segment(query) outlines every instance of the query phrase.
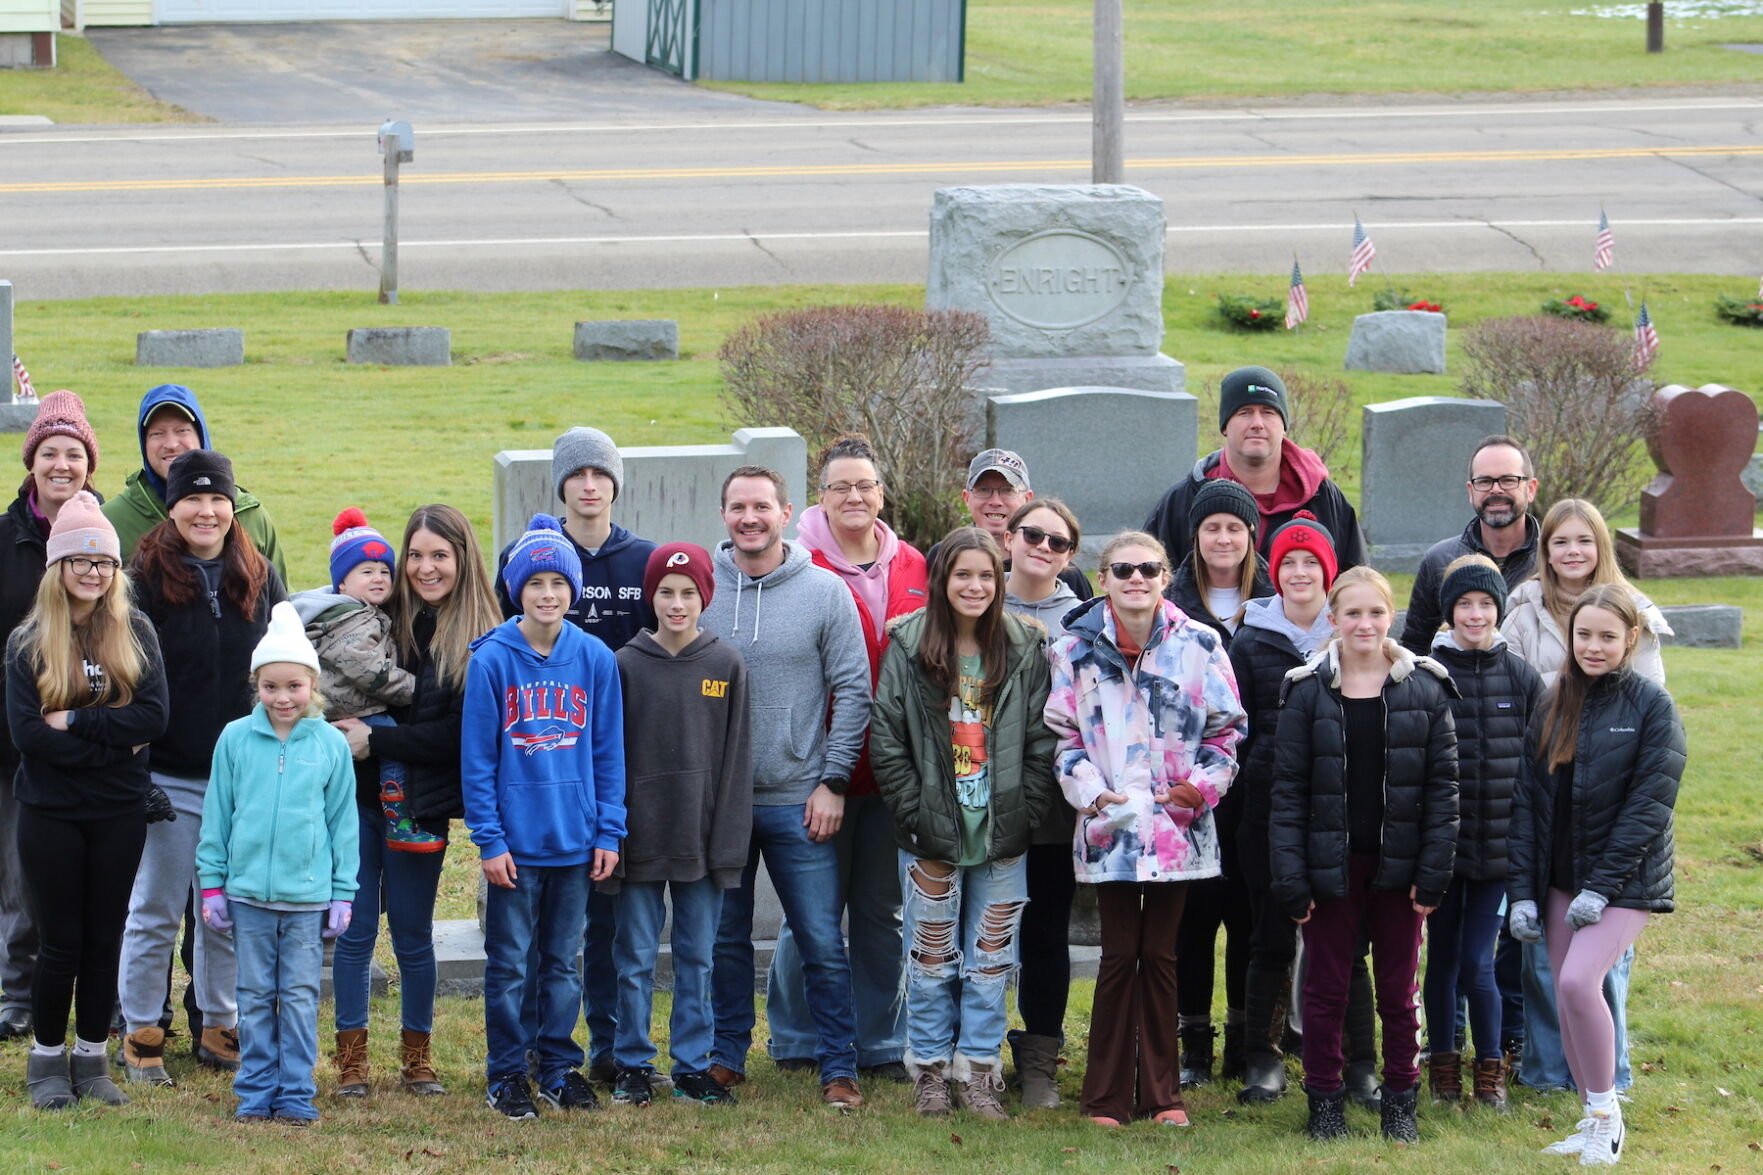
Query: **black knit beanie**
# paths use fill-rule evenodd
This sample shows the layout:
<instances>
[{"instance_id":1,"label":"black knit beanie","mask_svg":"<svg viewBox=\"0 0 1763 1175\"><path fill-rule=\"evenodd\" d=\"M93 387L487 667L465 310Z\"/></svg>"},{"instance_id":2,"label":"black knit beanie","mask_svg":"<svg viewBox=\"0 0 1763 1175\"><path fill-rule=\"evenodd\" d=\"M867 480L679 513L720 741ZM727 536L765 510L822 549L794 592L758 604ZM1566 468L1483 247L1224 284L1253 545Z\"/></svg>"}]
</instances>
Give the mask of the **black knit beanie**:
<instances>
[{"instance_id":1,"label":"black knit beanie","mask_svg":"<svg viewBox=\"0 0 1763 1175\"><path fill-rule=\"evenodd\" d=\"M1468 591L1482 591L1491 596L1495 602L1497 611L1497 624L1503 624L1507 614L1508 593L1504 578L1496 568L1486 563L1476 561L1462 566L1446 574L1440 587L1440 603L1445 624L1450 626L1455 603Z\"/></svg>"},{"instance_id":2,"label":"black knit beanie","mask_svg":"<svg viewBox=\"0 0 1763 1175\"><path fill-rule=\"evenodd\" d=\"M1222 379L1220 386L1219 425L1221 433L1227 421L1239 410L1252 404L1261 404L1269 406L1279 413L1288 430L1291 424L1287 389L1277 374L1261 366L1246 366L1232 371Z\"/></svg>"},{"instance_id":3,"label":"black knit beanie","mask_svg":"<svg viewBox=\"0 0 1763 1175\"><path fill-rule=\"evenodd\" d=\"M174 459L167 470L166 506L170 507L185 497L200 493L221 493L236 504L237 492L232 463L224 455L209 449L196 449L184 452Z\"/></svg>"},{"instance_id":4,"label":"black knit beanie","mask_svg":"<svg viewBox=\"0 0 1763 1175\"><path fill-rule=\"evenodd\" d=\"M1260 516L1258 505L1252 493L1244 486L1228 479L1214 478L1205 481L1193 497L1188 514L1188 531L1190 536L1197 533L1202 522L1208 517L1220 513L1233 515L1241 520L1253 536L1258 529Z\"/></svg>"}]
</instances>

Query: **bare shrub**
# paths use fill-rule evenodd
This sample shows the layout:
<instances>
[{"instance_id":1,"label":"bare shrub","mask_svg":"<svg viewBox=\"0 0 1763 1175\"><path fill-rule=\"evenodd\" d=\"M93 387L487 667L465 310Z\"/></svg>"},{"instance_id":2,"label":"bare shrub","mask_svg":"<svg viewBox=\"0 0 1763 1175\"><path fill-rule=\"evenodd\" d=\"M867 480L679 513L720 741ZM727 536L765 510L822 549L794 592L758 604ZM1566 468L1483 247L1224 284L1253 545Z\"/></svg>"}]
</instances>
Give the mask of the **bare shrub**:
<instances>
[{"instance_id":1,"label":"bare shrub","mask_svg":"<svg viewBox=\"0 0 1763 1175\"><path fill-rule=\"evenodd\" d=\"M1286 388L1292 420L1289 429L1294 441L1315 452L1328 468L1333 479L1340 480L1354 465L1353 443L1357 435L1354 425L1356 406L1350 385L1341 378L1292 369L1283 369L1278 372Z\"/></svg>"},{"instance_id":2,"label":"bare shrub","mask_svg":"<svg viewBox=\"0 0 1763 1175\"><path fill-rule=\"evenodd\" d=\"M982 315L960 311L927 311L881 305L839 305L780 312L758 318L729 337L720 350L725 410L743 426L788 426L805 437L811 454L845 431L866 433L878 454L887 488L884 517L902 537L920 547L938 540L964 519L958 495L971 447L968 439L975 408L974 376L985 364L990 331Z\"/></svg>"},{"instance_id":3,"label":"bare shrub","mask_svg":"<svg viewBox=\"0 0 1763 1175\"><path fill-rule=\"evenodd\" d=\"M1635 371L1633 341L1622 333L1587 323L1540 315L1487 320L1468 330L1463 347L1468 366L1461 387L1465 396L1502 402L1508 410L1507 431L1522 441L1532 456L1539 482L1538 512L1564 497L1590 499L1606 516L1631 506L1651 471L1641 459L1654 424L1651 381Z\"/></svg>"}]
</instances>

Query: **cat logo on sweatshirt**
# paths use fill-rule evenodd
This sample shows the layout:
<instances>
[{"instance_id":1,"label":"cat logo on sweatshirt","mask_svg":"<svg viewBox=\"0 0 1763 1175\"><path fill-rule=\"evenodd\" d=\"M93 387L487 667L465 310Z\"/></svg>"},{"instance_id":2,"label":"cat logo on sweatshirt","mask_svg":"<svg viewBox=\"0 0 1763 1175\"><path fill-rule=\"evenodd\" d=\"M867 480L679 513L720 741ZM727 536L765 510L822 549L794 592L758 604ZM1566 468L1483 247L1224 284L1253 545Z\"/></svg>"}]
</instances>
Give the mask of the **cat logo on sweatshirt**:
<instances>
[{"instance_id":1,"label":"cat logo on sweatshirt","mask_svg":"<svg viewBox=\"0 0 1763 1175\"><path fill-rule=\"evenodd\" d=\"M701 696L716 698L725 698L729 681L723 680L703 679L701 683Z\"/></svg>"}]
</instances>

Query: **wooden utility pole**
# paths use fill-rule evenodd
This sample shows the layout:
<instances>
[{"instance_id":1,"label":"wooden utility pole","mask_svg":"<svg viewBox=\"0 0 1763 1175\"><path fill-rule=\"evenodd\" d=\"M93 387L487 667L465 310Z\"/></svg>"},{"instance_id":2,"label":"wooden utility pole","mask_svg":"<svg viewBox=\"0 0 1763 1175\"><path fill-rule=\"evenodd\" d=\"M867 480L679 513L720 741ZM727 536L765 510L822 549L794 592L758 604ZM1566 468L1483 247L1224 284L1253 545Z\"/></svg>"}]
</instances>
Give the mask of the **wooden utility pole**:
<instances>
[{"instance_id":1,"label":"wooden utility pole","mask_svg":"<svg viewBox=\"0 0 1763 1175\"><path fill-rule=\"evenodd\" d=\"M1123 125L1124 121L1124 53L1122 0L1094 0L1093 99L1093 146L1092 183L1120 184L1124 179Z\"/></svg>"},{"instance_id":2,"label":"wooden utility pole","mask_svg":"<svg viewBox=\"0 0 1763 1175\"><path fill-rule=\"evenodd\" d=\"M1658 0L1647 3L1646 16L1647 30L1646 35L1646 52L1651 53L1663 53L1664 43L1664 5Z\"/></svg>"}]
</instances>

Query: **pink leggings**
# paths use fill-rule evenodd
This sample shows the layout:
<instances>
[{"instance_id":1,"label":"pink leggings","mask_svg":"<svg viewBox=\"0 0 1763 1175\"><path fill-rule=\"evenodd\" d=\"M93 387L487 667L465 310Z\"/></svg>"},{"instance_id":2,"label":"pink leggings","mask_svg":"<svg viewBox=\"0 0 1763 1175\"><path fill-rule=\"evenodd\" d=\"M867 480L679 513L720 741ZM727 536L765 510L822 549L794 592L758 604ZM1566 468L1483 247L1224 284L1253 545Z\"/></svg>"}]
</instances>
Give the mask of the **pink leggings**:
<instances>
[{"instance_id":1,"label":"pink leggings","mask_svg":"<svg viewBox=\"0 0 1763 1175\"><path fill-rule=\"evenodd\" d=\"M1551 888L1546 896L1545 939L1553 976L1563 1049L1572 1078L1580 1093L1611 1091L1615 1082L1615 1037L1613 1021L1601 987L1606 974L1639 937L1650 915L1644 911L1606 907L1599 922L1576 931L1566 921L1566 913L1575 895Z\"/></svg>"}]
</instances>

